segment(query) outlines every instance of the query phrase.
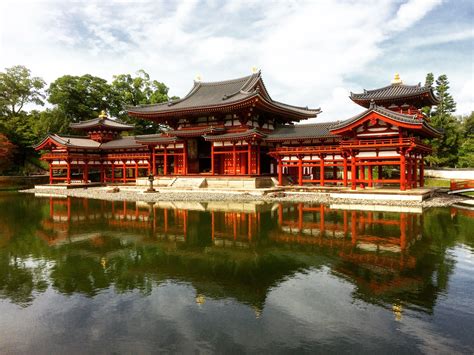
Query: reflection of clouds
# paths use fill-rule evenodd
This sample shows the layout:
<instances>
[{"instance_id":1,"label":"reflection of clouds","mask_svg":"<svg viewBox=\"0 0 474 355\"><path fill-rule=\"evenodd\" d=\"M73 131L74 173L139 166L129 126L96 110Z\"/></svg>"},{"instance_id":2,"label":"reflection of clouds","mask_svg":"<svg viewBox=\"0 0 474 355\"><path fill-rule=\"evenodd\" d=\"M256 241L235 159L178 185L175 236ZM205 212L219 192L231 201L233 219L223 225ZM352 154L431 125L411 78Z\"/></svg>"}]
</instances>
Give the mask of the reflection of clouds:
<instances>
[{"instance_id":1,"label":"reflection of clouds","mask_svg":"<svg viewBox=\"0 0 474 355\"><path fill-rule=\"evenodd\" d=\"M385 351L389 349L417 349L426 352L445 352L460 346L430 322L433 318L408 310L399 322L395 321L391 310L353 299L354 285L332 274L328 267L296 274L270 290L259 319L255 318L255 310L232 299L213 299L205 294L198 294L191 284L184 282L167 281L155 286L150 294L145 296L137 291L116 294L114 289L110 288L91 298L76 294L69 296L59 294L51 288L37 297L30 307L22 309L5 301L0 301L0 324L0 353L11 352L40 353L63 352L77 353L92 352L148 353L157 351L188 352L197 350L203 352L309 351L322 346L329 351ZM442 304L437 311L443 317L451 305ZM198 297L205 297L205 303L196 304ZM453 278L454 286L465 279ZM442 319L443 324L448 320Z\"/></svg>"}]
</instances>

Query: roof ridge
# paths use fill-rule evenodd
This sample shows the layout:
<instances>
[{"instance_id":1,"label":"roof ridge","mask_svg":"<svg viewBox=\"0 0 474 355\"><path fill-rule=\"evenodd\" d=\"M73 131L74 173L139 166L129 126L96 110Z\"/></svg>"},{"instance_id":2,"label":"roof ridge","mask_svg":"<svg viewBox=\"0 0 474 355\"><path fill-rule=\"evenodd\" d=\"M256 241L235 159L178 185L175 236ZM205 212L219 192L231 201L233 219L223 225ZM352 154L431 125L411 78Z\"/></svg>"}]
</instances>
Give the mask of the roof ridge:
<instances>
[{"instance_id":1,"label":"roof ridge","mask_svg":"<svg viewBox=\"0 0 474 355\"><path fill-rule=\"evenodd\" d=\"M217 81L212 81L206 82L200 81L202 82L196 82L200 85L206 86L221 85L232 83L234 83L245 80L245 82L249 81L251 78L258 75L258 73L253 73L255 74L248 75L243 77L232 79Z\"/></svg>"}]
</instances>

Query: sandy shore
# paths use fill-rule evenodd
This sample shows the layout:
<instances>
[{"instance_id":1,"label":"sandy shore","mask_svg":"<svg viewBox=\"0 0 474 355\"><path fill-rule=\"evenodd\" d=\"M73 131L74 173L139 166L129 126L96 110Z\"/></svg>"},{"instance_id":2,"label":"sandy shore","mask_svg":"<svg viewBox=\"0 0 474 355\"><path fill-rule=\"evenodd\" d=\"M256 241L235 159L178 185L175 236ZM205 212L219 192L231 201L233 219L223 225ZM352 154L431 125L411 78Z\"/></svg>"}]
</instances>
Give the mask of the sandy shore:
<instances>
[{"instance_id":1,"label":"sandy shore","mask_svg":"<svg viewBox=\"0 0 474 355\"><path fill-rule=\"evenodd\" d=\"M436 193L433 197L422 202L410 201L388 201L358 200L337 198L331 198L328 193L289 193L273 192L266 194L260 195L245 193L204 192L198 191L145 193L137 190L120 190L117 192L111 192L112 188L96 187L91 188L63 189L50 189L46 191L38 189L32 189L21 191L23 192L34 193L46 195L57 195L86 198L107 200L114 201L142 201L146 202L167 201L192 201L196 202L215 201L235 201L240 202L253 201L276 202L296 202L334 204L367 205L412 206L427 208L430 207L447 207L467 199L464 197L456 196L443 193Z\"/></svg>"}]
</instances>

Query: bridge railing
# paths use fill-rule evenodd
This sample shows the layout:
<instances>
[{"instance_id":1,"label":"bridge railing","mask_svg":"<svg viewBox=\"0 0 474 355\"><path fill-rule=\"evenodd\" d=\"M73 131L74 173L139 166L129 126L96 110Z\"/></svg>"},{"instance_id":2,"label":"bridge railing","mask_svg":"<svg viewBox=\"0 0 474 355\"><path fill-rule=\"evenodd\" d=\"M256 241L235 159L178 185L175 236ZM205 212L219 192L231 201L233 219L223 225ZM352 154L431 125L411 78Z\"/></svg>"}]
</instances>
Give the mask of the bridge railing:
<instances>
[{"instance_id":1,"label":"bridge railing","mask_svg":"<svg viewBox=\"0 0 474 355\"><path fill-rule=\"evenodd\" d=\"M450 190L453 191L457 190L474 189L474 180L451 180L450 183Z\"/></svg>"}]
</instances>

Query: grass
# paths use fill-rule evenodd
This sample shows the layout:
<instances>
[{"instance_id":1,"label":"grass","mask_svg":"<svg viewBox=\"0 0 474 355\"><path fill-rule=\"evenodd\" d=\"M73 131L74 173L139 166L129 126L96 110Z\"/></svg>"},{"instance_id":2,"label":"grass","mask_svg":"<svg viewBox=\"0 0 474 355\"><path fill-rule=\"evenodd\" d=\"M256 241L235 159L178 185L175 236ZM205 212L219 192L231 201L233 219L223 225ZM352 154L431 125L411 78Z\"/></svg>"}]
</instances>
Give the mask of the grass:
<instances>
[{"instance_id":1,"label":"grass","mask_svg":"<svg viewBox=\"0 0 474 355\"><path fill-rule=\"evenodd\" d=\"M450 180L448 179L442 179L430 178L426 178L425 181L425 186L428 187L442 187L449 188L450 186Z\"/></svg>"}]
</instances>

